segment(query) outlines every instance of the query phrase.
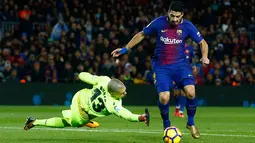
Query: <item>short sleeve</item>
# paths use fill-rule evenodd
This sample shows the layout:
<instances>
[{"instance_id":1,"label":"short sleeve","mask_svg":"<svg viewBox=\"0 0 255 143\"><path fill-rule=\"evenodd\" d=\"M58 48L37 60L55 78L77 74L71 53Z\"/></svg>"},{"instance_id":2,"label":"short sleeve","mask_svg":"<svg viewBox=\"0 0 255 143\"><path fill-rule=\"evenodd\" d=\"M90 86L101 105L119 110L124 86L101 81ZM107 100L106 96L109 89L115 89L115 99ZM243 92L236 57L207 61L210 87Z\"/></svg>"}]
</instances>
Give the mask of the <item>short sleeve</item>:
<instances>
[{"instance_id":1,"label":"short sleeve","mask_svg":"<svg viewBox=\"0 0 255 143\"><path fill-rule=\"evenodd\" d=\"M159 20L155 19L154 20L145 27L144 27L143 31L144 35L148 36L151 35L157 31L156 29L157 21Z\"/></svg>"},{"instance_id":2,"label":"short sleeve","mask_svg":"<svg viewBox=\"0 0 255 143\"><path fill-rule=\"evenodd\" d=\"M194 25L190 22L187 24L187 28L189 35L192 39L193 40L197 43L201 42L203 39L202 35L200 33Z\"/></svg>"}]
</instances>

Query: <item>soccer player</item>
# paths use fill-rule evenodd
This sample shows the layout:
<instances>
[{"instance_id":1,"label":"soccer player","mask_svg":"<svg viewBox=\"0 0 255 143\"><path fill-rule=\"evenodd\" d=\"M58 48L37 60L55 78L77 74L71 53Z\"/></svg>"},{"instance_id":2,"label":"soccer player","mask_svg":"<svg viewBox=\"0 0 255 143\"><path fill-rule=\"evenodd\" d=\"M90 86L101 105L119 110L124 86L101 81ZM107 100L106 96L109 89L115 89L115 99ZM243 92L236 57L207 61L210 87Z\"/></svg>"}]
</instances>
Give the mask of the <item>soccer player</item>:
<instances>
[{"instance_id":1,"label":"soccer player","mask_svg":"<svg viewBox=\"0 0 255 143\"><path fill-rule=\"evenodd\" d=\"M184 91L179 88L178 85L173 82L174 86L174 95L176 103L175 111L174 116L181 117L179 118L184 118L184 113L183 115L185 105L186 103L186 99ZM192 41L188 40L187 42L189 43L185 44L185 55L187 62L191 63L192 65L192 58L193 58L195 54L194 53L194 48L191 44ZM193 74L193 76L195 71L196 73L196 67L194 66L192 66Z\"/></svg>"},{"instance_id":2,"label":"soccer player","mask_svg":"<svg viewBox=\"0 0 255 143\"><path fill-rule=\"evenodd\" d=\"M111 79L106 76L100 76L92 75L86 72L79 73L79 79L89 84L93 85L93 89L88 89L86 88L79 91L73 97L71 106L71 110L63 110L62 113L63 117L55 117L47 119L35 119L31 117L28 118L23 129L28 130L36 126L43 126L61 128L70 126L75 127L81 127L88 124L93 119L97 117L102 117L107 116L113 114L132 122L145 122L148 127L149 125L149 113L147 108L145 111L145 113L141 115L133 114L128 110L122 107L122 98L126 96L126 88L124 84L120 80L116 79Z\"/></svg>"},{"instance_id":3,"label":"soccer player","mask_svg":"<svg viewBox=\"0 0 255 143\"><path fill-rule=\"evenodd\" d=\"M158 106L163 120L163 124L164 128L170 127L171 123L169 117L169 108L170 92L169 92L172 87L172 81L174 81L177 85L183 89L186 95L186 107L188 119L186 127L190 130L191 134L194 138L200 138L200 134L194 122L194 117L196 112L197 104L197 99L195 95L195 83L190 64L185 60L184 47L184 39L190 36L195 42L200 44L202 54L202 58L200 59L203 64L209 64L208 53L208 46L206 41L202 37L200 33L193 24L189 21L183 19L184 11L184 4L179 1L175 1L170 4L167 16L161 16L155 19L142 30L141 32L137 33L125 47L116 49L112 53L113 57L118 57L119 55L127 53L128 51L145 38L143 37L154 34L157 36L156 41L156 47L154 52L153 65L152 65L154 73L155 80L154 82L158 92L159 97Z\"/></svg>"}]
</instances>

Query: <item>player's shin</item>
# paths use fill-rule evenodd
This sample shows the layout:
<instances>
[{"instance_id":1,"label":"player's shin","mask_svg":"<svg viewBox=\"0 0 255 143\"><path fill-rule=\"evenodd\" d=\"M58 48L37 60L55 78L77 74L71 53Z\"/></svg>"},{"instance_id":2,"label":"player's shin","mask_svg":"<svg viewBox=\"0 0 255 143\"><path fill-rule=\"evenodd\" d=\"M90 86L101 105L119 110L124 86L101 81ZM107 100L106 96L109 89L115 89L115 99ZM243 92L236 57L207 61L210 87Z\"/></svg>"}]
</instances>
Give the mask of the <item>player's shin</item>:
<instances>
[{"instance_id":1,"label":"player's shin","mask_svg":"<svg viewBox=\"0 0 255 143\"><path fill-rule=\"evenodd\" d=\"M45 126L50 127L61 128L65 127L70 126L65 119L57 117L53 118L45 119L38 120L37 118L34 123L33 124L33 125L38 126Z\"/></svg>"},{"instance_id":2,"label":"player's shin","mask_svg":"<svg viewBox=\"0 0 255 143\"><path fill-rule=\"evenodd\" d=\"M171 124L169 118L169 102L166 103L168 104L162 104L159 100L158 102L158 106L160 110L161 118L163 119L163 123L164 129L168 127L170 127Z\"/></svg>"},{"instance_id":3,"label":"player's shin","mask_svg":"<svg viewBox=\"0 0 255 143\"><path fill-rule=\"evenodd\" d=\"M186 104L186 96L182 95L181 94L179 98L180 108L180 113L183 113L184 112L184 108Z\"/></svg>"},{"instance_id":4,"label":"player's shin","mask_svg":"<svg viewBox=\"0 0 255 143\"><path fill-rule=\"evenodd\" d=\"M175 96L176 109L178 109L179 111L180 107L180 95L175 95L174 98Z\"/></svg>"},{"instance_id":5,"label":"player's shin","mask_svg":"<svg viewBox=\"0 0 255 143\"><path fill-rule=\"evenodd\" d=\"M196 113L197 104L197 100L196 96L192 98L191 98L187 96L186 101L186 107L188 118L188 120L187 125L191 126L194 125L194 117Z\"/></svg>"},{"instance_id":6,"label":"player's shin","mask_svg":"<svg viewBox=\"0 0 255 143\"><path fill-rule=\"evenodd\" d=\"M176 94L175 94L174 98L175 96L175 102L176 104L174 116L179 116L180 106L180 95Z\"/></svg>"}]
</instances>

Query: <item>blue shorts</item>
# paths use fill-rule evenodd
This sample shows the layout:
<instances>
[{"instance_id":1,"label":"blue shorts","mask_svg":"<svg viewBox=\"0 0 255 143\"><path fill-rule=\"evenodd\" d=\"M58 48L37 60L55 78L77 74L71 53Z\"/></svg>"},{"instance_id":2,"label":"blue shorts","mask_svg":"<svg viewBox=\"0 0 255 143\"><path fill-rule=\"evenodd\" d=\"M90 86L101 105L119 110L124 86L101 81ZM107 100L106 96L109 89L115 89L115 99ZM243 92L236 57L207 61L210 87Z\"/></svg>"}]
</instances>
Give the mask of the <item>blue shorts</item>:
<instances>
[{"instance_id":1,"label":"blue shorts","mask_svg":"<svg viewBox=\"0 0 255 143\"><path fill-rule=\"evenodd\" d=\"M190 64L186 62L182 62L180 63L176 63L168 65L163 65L159 66L152 64L153 69L154 73L153 75L154 79L154 85L156 86L157 90L158 93L168 91L172 88L174 80L176 87L181 88L181 89L187 85L195 85L195 79L193 76L192 72L192 68Z\"/></svg>"}]
</instances>

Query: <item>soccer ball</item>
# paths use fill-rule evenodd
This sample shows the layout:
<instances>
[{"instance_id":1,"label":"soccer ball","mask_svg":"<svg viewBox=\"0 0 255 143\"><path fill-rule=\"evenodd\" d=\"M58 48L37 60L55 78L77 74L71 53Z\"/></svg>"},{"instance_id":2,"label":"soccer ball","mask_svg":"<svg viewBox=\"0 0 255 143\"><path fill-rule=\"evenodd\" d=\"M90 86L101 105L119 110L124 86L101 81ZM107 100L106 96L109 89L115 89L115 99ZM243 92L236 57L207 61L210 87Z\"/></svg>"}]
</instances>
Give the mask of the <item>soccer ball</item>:
<instances>
[{"instance_id":1,"label":"soccer ball","mask_svg":"<svg viewBox=\"0 0 255 143\"><path fill-rule=\"evenodd\" d=\"M164 130L163 138L163 141L166 143L180 143L181 139L182 139L182 135L181 131L177 128L173 126L169 127Z\"/></svg>"}]
</instances>

